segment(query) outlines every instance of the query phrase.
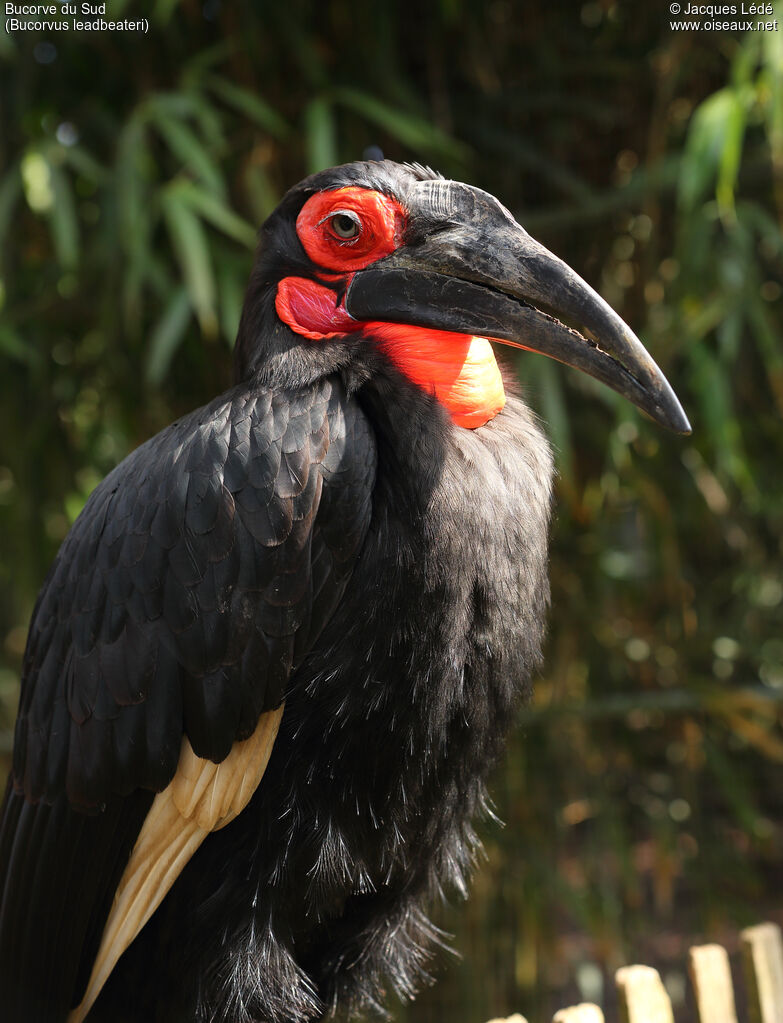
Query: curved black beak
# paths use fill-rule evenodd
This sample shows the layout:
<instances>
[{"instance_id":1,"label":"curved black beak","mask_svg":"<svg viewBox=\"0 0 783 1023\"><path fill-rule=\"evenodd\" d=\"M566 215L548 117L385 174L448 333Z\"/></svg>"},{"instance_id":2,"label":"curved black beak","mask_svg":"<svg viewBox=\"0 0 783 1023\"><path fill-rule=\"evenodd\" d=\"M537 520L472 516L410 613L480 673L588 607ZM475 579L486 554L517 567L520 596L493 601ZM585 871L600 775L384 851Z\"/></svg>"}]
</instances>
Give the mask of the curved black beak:
<instances>
[{"instance_id":1,"label":"curved black beak","mask_svg":"<svg viewBox=\"0 0 783 1023\"><path fill-rule=\"evenodd\" d=\"M606 302L569 267L528 235L495 198L480 190L454 182L437 181L421 183L423 205L436 208L426 209L427 230L419 242L415 236L390 256L355 274L346 293L345 308L355 319L405 323L484 337L543 354L587 372L624 396L660 424L679 433L690 433L690 424L672 388L638 338ZM561 322L561 318L578 325L579 331Z\"/></svg>"}]
</instances>

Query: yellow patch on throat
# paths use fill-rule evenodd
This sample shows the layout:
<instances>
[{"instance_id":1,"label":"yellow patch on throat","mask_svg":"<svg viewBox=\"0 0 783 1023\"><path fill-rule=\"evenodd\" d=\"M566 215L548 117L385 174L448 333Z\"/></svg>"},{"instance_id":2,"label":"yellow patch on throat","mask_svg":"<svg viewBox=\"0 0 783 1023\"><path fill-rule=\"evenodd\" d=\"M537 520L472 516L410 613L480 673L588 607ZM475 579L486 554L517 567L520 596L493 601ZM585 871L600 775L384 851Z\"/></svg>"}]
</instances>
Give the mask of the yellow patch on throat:
<instances>
[{"instance_id":1,"label":"yellow patch on throat","mask_svg":"<svg viewBox=\"0 0 783 1023\"><path fill-rule=\"evenodd\" d=\"M424 389L432 391L458 426L471 429L484 425L503 409L506 399L502 377L490 342L485 338L403 325L374 323L371 327L372 335L380 342L394 364L411 380Z\"/></svg>"}]
</instances>

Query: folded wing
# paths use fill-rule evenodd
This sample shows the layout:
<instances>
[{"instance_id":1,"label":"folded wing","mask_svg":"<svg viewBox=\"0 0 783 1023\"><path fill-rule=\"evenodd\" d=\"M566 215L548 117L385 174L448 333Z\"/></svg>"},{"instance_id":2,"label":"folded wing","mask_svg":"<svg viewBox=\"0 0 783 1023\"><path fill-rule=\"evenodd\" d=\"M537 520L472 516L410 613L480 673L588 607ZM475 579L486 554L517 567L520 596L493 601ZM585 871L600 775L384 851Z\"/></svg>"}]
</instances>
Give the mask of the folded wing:
<instances>
[{"instance_id":1,"label":"folded wing","mask_svg":"<svg viewBox=\"0 0 783 1023\"><path fill-rule=\"evenodd\" d=\"M315 642L342 595L369 522L376 449L363 416L334 381L322 381L307 390L281 394L239 387L178 422L135 451L97 488L63 545L36 604L25 659L13 770L0 827L0 999L11 1023L62 1020L77 1002L74 1020L81 1019L125 947L145 923L202 840L242 810L261 780L278 726L289 673Z\"/></svg>"}]
</instances>

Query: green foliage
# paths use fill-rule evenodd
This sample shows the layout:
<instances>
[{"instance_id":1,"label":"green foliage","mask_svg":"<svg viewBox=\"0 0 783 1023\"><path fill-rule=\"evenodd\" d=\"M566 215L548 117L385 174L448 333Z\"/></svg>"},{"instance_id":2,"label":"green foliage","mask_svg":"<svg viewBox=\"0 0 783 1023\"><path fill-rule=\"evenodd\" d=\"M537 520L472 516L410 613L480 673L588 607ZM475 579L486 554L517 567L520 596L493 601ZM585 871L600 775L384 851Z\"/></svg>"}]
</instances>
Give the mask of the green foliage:
<instances>
[{"instance_id":1,"label":"green foliage","mask_svg":"<svg viewBox=\"0 0 783 1023\"><path fill-rule=\"evenodd\" d=\"M149 36L98 35L88 43L56 37L57 60L38 65L33 34L0 35L0 363L2 374L0 481L0 727L8 751L27 619L51 557L95 484L136 444L229 384L231 352L258 226L287 188L306 173L379 147L390 157L426 162L497 194L527 228L594 284L640 334L682 397L695 428L691 439L664 436L617 396L549 361L524 353L514 363L530 399L548 424L561 471L552 552L553 610L546 668L492 788L506 828L486 827L488 856L469 904L442 913L466 959L403 1015L473 1021L518 1009L536 1018L593 988L626 955L663 965L681 957L673 937L665 951L655 935L705 936L783 911L773 883L783 851L781 788L783 437L783 33L671 34L663 12L613 1L561 10L552 5L450 0L405 17L392 2L246 6L172 2L155 4ZM131 16L131 5L114 0L114 15Z\"/></svg>"}]
</instances>

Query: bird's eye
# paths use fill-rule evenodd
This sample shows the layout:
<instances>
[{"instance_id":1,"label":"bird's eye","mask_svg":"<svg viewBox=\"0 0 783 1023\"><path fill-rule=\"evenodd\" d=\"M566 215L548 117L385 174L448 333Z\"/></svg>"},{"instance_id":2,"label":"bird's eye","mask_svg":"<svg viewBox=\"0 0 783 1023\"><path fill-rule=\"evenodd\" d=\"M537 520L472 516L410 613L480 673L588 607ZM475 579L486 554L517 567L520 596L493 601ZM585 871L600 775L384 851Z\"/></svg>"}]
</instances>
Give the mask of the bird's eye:
<instances>
[{"instance_id":1,"label":"bird's eye","mask_svg":"<svg viewBox=\"0 0 783 1023\"><path fill-rule=\"evenodd\" d=\"M348 214L344 213L338 213L333 216L330 221L331 229L338 238L346 240L358 237L361 228L358 221Z\"/></svg>"}]
</instances>

